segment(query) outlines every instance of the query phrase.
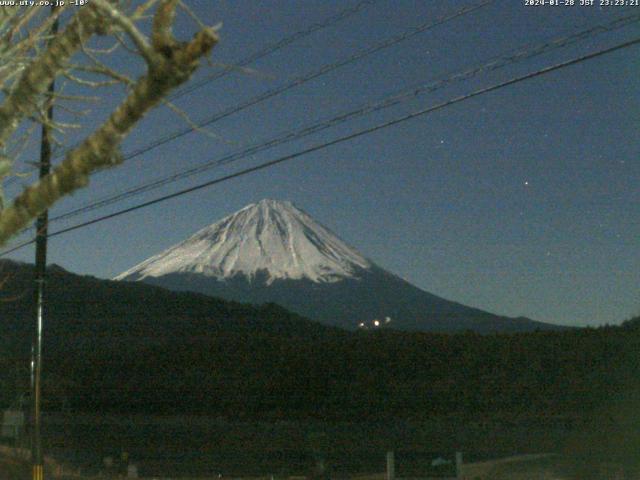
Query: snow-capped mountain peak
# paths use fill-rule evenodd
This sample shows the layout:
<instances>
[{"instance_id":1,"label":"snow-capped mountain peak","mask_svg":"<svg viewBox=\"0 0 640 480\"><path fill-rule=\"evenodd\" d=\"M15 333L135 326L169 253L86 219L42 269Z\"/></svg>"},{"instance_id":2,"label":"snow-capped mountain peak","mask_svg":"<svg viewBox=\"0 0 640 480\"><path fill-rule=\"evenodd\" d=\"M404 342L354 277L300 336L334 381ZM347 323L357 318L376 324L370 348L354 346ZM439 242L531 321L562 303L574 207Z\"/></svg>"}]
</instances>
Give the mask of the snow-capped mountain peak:
<instances>
[{"instance_id":1,"label":"snow-capped mountain peak","mask_svg":"<svg viewBox=\"0 0 640 480\"><path fill-rule=\"evenodd\" d=\"M116 280L139 280L150 277L158 277L175 273L195 273L222 279L243 275L252 280L259 272L267 272L267 285L278 279L307 279L319 283L335 282L345 278L353 278L359 269L369 269L372 264L358 252L290 202L266 199L248 206L199 231L186 240L147 260L118 276Z\"/></svg>"}]
</instances>

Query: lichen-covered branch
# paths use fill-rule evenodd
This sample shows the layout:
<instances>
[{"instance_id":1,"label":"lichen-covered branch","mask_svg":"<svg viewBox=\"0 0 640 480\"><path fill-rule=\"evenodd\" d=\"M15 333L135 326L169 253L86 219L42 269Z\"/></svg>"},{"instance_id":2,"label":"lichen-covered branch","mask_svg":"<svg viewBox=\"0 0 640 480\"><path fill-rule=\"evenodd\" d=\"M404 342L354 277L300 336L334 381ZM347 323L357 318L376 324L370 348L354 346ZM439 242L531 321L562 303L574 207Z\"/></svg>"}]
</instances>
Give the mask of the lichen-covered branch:
<instances>
[{"instance_id":1,"label":"lichen-covered branch","mask_svg":"<svg viewBox=\"0 0 640 480\"><path fill-rule=\"evenodd\" d=\"M81 44L95 32L96 28L100 28L100 23L94 8L83 8L74 16L65 29L52 40L47 48L27 66L16 84L0 107L0 148L3 148L22 120L34 111L40 98L44 94L55 77L64 69L67 62L74 53L79 50Z\"/></svg>"},{"instance_id":2,"label":"lichen-covered branch","mask_svg":"<svg viewBox=\"0 0 640 480\"><path fill-rule=\"evenodd\" d=\"M155 52L142 32L138 29L130 18L124 14L115 6L106 0L93 0L93 3L108 20L115 23L125 32L129 35L138 50L148 63L153 63Z\"/></svg>"},{"instance_id":3,"label":"lichen-covered branch","mask_svg":"<svg viewBox=\"0 0 640 480\"><path fill-rule=\"evenodd\" d=\"M175 0L165 0L160 2L153 24L151 48L154 48L153 61L147 66L147 73L135 82L126 98L102 125L76 148L69 152L63 161L47 176L27 188L15 198L12 204L0 212L0 245L5 243L10 237L20 231L41 213L62 197L88 184L89 176L96 171L117 165L122 161L119 148L123 140L145 114L161 102L173 88L187 81L198 65L201 58L209 53L218 40L217 34L213 28L207 28L198 32L190 42L182 43L176 41L170 32L176 4ZM34 74L34 78L26 83L25 90L31 94L38 76ZM74 37L57 48L70 48L69 43L80 41L80 37ZM52 60L51 73L58 64L56 60ZM0 106L0 122L5 122ZM2 137L2 127L8 128L0 125L0 141ZM76 35L84 35L76 29Z\"/></svg>"}]
</instances>

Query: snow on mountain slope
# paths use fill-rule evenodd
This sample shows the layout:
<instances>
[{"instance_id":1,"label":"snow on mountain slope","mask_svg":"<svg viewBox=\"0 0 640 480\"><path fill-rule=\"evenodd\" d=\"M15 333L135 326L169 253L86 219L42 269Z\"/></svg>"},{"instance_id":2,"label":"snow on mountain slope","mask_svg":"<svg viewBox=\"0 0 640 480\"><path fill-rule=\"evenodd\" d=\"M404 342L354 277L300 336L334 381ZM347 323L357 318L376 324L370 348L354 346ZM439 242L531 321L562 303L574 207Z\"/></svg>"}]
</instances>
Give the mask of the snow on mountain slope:
<instances>
[{"instance_id":1,"label":"snow on mountain slope","mask_svg":"<svg viewBox=\"0 0 640 480\"><path fill-rule=\"evenodd\" d=\"M199 231L190 238L147 260L117 276L116 280L139 280L177 273L196 273L220 279L230 278L240 274L252 280L258 272L267 272L267 285L278 279L308 279L317 283L330 283L346 278L353 278L358 270L371 268L372 264L359 253L290 202L270 200L263 200L255 204L251 204L231 215Z\"/></svg>"},{"instance_id":2,"label":"snow on mountain slope","mask_svg":"<svg viewBox=\"0 0 640 480\"><path fill-rule=\"evenodd\" d=\"M239 302L258 304L276 303L295 313L324 324L352 330L364 325L377 326L381 319L392 319L391 327L397 330L451 332L470 330L483 333L525 331L558 327L522 318L507 318L454 302L425 291L374 264L289 202L263 200L245 208L198 232L190 238L147 260L118 276L115 280L138 281L177 291L189 291Z\"/></svg>"}]
</instances>

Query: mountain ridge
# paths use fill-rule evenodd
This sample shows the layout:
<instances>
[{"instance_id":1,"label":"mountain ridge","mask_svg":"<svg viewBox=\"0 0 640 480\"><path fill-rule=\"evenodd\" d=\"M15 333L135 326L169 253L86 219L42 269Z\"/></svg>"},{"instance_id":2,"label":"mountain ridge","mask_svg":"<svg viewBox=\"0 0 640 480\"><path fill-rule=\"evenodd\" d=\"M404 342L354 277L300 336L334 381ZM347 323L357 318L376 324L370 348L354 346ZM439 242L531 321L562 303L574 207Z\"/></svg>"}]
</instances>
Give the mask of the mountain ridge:
<instances>
[{"instance_id":1,"label":"mountain ridge","mask_svg":"<svg viewBox=\"0 0 640 480\"><path fill-rule=\"evenodd\" d=\"M634 376L639 338L632 330L617 327L490 336L467 333L448 335L390 330L347 331L312 322L272 304L254 307L187 292L173 292L139 282L113 282L52 267L48 269L44 335L46 398L50 405L68 404L72 411L159 414L202 414L241 419L329 418L339 420L395 418L429 419L436 415L455 415L457 419L500 412L512 416L531 411L547 419L550 413L569 412L592 404L595 396ZM34 318L33 265L0 260L0 274L6 279L0 300L0 403L9 406L17 392L29 390L29 361Z\"/></svg>"},{"instance_id":2,"label":"mountain ridge","mask_svg":"<svg viewBox=\"0 0 640 480\"><path fill-rule=\"evenodd\" d=\"M559 329L563 327L523 318L504 317L442 298L419 288L377 265L290 202L266 199L249 205L213 224L200 230L190 237L115 277L116 280L139 281L178 291L192 291L236 301L255 303L275 302L298 314L325 324L350 329L389 326L398 330L452 332L470 330L482 333L529 331L539 329Z\"/></svg>"},{"instance_id":3,"label":"mountain ridge","mask_svg":"<svg viewBox=\"0 0 640 480\"><path fill-rule=\"evenodd\" d=\"M211 225L200 230L185 240L150 258L117 276L116 280L134 277L138 279L161 276L172 272L197 273L210 277L225 278L241 273L250 279L263 269L268 272L267 283L283 278L301 279L308 278L317 282L330 282L351 276L355 268L368 268L372 263L325 227L314 220L307 213L287 202L266 199L249 205Z\"/></svg>"}]
</instances>

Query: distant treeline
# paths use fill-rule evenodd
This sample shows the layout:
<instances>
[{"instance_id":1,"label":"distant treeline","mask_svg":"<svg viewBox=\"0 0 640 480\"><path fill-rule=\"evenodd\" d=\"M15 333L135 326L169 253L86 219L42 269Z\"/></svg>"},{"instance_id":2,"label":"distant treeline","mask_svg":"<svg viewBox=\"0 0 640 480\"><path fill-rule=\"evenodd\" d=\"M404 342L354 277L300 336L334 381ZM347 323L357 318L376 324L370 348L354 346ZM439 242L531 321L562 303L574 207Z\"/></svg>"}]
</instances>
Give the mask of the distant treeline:
<instances>
[{"instance_id":1,"label":"distant treeline","mask_svg":"<svg viewBox=\"0 0 640 480\"><path fill-rule=\"evenodd\" d=\"M65 394L70 408L79 410L152 413L199 413L241 419L282 419L311 417L340 420L371 420L391 418L421 419L434 415L454 414L475 418L503 413L513 415L582 415L607 402L618 393L633 387L639 378L638 355L640 344L640 332L616 328L557 333L538 333L503 336L405 334L393 332L365 332L343 335L329 335L325 338L228 331L194 335L176 334L159 338L144 334L137 338L122 336L115 342L103 337L78 348L71 345L48 356L46 373L66 383Z\"/></svg>"},{"instance_id":2,"label":"distant treeline","mask_svg":"<svg viewBox=\"0 0 640 480\"><path fill-rule=\"evenodd\" d=\"M424 419L436 415L455 415L477 419L483 416L580 416L596 410L635 389L640 372L640 317L617 327L503 335L402 333L391 330L348 332L307 321L275 305L253 307L186 293L174 293L142 284L128 284L78 276L54 267L49 274L44 370L46 402L49 408L88 412L204 414L235 419L265 419L316 418L330 420ZM0 401L6 406L28 387L28 366L32 300L29 267L7 262L2 264L6 281L1 293L5 300L0 303Z\"/></svg>"}]
</instances>

